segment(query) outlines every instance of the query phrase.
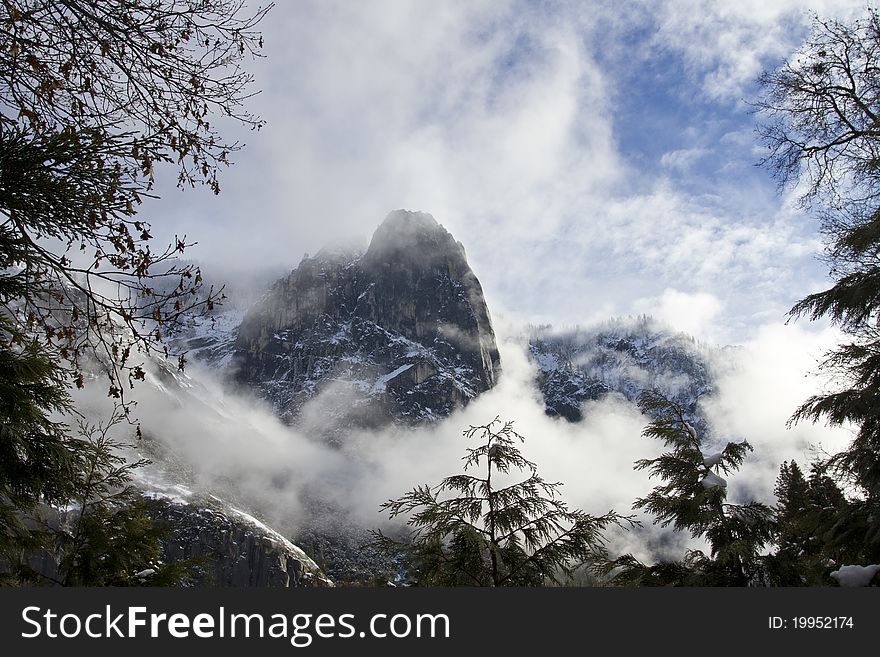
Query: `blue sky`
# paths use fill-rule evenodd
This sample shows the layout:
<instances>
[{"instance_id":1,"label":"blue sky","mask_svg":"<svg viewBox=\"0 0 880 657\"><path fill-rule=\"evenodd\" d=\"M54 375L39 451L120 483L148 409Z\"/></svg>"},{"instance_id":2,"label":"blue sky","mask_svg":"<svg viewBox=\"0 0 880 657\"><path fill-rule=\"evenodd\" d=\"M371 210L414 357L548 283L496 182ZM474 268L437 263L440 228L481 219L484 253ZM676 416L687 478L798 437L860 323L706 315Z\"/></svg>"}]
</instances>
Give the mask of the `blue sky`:
<instances>
[{"instance_id":1,"label":"blue sky","mask_svg":"<svg viewBox=\"0 0 880 657\"><path fill-rule=\"evenodd\" d=\"M167 184L163 200L147 207L159 233L185 232L201 243L190 255L222 273L264 267L293 268L303 255L337 239L364 245L388 211L401 208L430 212L463 242L494 314L518 322L584 323L646 311L711 342L746 342L768 324L781 324L794 300L824 285L824 270L815 257L821 248L814 219L797 208L794 191L780 193L767 171L755 166L762 156L748 102L755 97L757 75L791 55L807 34L811 8L823 16L847 18L862 12L861 1L710 2L706 0L651 2L453 2L280 1L263 24L266 58L252 64L260 92L251 106L268 121L263 131L241 135L248 145L223 177L220 198L201 190L180 193Z\"/></svg>"}]
</instances>

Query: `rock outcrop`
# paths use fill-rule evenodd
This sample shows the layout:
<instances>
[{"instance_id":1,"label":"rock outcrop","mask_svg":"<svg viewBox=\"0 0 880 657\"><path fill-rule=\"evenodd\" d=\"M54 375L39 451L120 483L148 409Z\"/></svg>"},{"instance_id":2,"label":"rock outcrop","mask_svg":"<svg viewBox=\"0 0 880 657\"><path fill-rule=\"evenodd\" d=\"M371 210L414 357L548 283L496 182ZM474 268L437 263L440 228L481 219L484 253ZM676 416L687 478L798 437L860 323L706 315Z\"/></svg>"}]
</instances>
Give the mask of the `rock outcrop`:
<instances>
[{"instance_id":1,"label":"rock outcrop","mask_svg":"<svg viewBox=\"0 0 880 657\"><path fill-rule=\"evenodd\" d=\"M197 585L224 587L297 587L332 586L331 582L314 562L297 546L253 517L226 504L218 499L203 496L198 499L184 500L151 494L151 514L156 520L169 524L173 529L162 543L162 559L169 562L193 559L205 575Z\"/></svg>"},{"instance_id":2,"label":"rock outcrop","mask_svg":"<svg viewBox=\"0 0 880 657\"><path fill-rule=\"evenodd\" d=\"M326 250L304 259L296 269L275 284L267 295L246 315L238 330L233 361L237 379L270 400L279 416L290 422L299 417L307 422L310 409L323 426L331 424L340 429L356 426L376 426L395 421L412 424L444 417L495 384L500 364L491 322L479 281L469 267L463 246L428 214L395 210L374 233L366 253Z\"/></svg>"}]
</instances>

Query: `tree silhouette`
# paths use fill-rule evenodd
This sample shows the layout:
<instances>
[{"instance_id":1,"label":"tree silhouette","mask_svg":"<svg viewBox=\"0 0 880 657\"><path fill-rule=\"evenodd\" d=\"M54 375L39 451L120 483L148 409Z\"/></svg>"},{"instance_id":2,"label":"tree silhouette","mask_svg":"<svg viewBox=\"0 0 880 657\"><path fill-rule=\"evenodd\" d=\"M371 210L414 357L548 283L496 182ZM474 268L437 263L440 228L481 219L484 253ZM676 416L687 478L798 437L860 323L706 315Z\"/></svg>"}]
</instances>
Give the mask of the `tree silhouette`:
<instances>
[{"instance_id":1,"label":"tree silhouette","mask_svg":"<svg viewBox=\"0 0 880 657\"><path fill-rule=\"evenodd\" d=\"M74 438L59 416L72 410L68 387L103 371L109 379L108 392L127 413L126 390L145 377L144 352L165 351L162 341L168 326L184 313L213 306L221 292L203 288L200 270L177 261L189 244L185 236L177 236L167 248L152 250L151 224L136 215L145 197L154 195L155 172L161 164L176 169L180 186L206 185L219 194L218 170L242 144L222 139L217 124L221 118L256 129L263 123L242 108L250 94L251 77L241 65L263 45L255 27L271 6L247 11L243 0L57 0L1 0L0 5L0 374L0 476L0 569L16 580L27 561L27 550L46 545L45 534L26 521L44 504L60 507L77 498L85 474L100 462L109 467L115 457L112 444ZM141 536L146 551L155 549L149 524L134 505L117 498L89 507L107 512L82 515L83 528L93 519L91 547L99 544L98 531L116 526L126 531L104 534L119 554L101 553L101 562L121 564L114 572L124 576L128 557L145 554L136 547ZM68 581L97 584L122 581L106 569L74 567ZM85 556L85 542L73 552Z\"/></svg>"},{"instance_id":2,"label":"tree silhouette","mask_svg":"<svg viewBox=\"0 0 880 657\"><path fill-rule=\"evenodd\" d=\"M764 118L762 131L771 152L765 162L777 173L782 183L799 183L804 204L818 211L827 242L825 254L834 283L830 288L804 297L791 309L791 317L828 318L843 330L847 341L827 354L820 368L836 376L836 389L809 397L795 412L790 422L824 420L834 425L853 424L858 428L849 447L827 459L827 470L862 490L862 502L850 508L849 522L835 527L853 537L852 527L866 528L859 540L871 560L880 557L880 399L880 195L880 15L876 9L868 9L866 15L849 23L814 19L812 34L798 55L777 71L763 75L764 94L756 105Z\"/></svg>"}]
</instances>

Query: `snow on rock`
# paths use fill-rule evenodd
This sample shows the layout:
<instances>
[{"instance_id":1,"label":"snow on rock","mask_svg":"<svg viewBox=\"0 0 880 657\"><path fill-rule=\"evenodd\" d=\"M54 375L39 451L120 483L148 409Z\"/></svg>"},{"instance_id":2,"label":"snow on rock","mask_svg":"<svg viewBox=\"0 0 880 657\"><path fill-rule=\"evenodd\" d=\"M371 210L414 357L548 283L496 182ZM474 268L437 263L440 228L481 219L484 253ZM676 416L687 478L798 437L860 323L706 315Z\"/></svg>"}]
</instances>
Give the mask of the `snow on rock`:
<instances>
[{"instance_id":1,"label":"snow on rock","mask_svg":"<svg viewBox=\"0 0 880 657\"><path fill-rule=\"evenodd\" d=\"M228 511L235 516L254 526L265 533L266 537L279 543L288 551L305 564L310 571L315 572L319 571L318 565L300 548L294 544L288 539L253 516L241 510L228 505ZM222 504L223 500L214 496L210 496Z\"/></svg>"},{"instance_id":2,"label":"snow on rock","mask_svg":"<svg viewBox=\"0 0 880 657\"><path fill-rule=\"evenodd\" d=\"M701 481L702 486L707 490L715 488L726 488L727 484L726 480L714 473L711 472L706 474Z\"/></svg>"},{"instance_id":3,"label":"snow on rock","mask_svg":"<svg viewBox=\"0 0 880 657\"><path fill-rule=\"evenodd\" d=\"M614 320L594 328L576 328L564 331L555 330L549 326L533 328L528 336L530 357L537 367L537 382L541 390L547 415L563 417L572 423L583 420L582 406L585 402L599 399L612 392L619 393L634 403L643 390L655 388L685 408L689 428L698 436L706 435L708 427L698 410L699 400L713 392L713 379L708 363L718 361L719 351L698 344L691 336L673 332L650 318L643 317L638 319Z\"/></svg>"},{"instance_id":4,"label":"snow on rock","mask_svg":"<svg viewBox=\"0 0 880 657\"><path fill-rule=\"evenodd\" d=\"M146 499L160 499L179 504L189 504L193 495L193 491L184 485L171 481L163 471L155 468L140 468L133 471L133 480Z\"/></svg>"},{"instance_id":5,"label":"snow on rock","mask_svg":"<svg viewBox=\"0 0 880 657\"><path fill-rule=\"evenodd\" d=\"M323 250L314 257L305 257L294 270L274 283L268 293L248 311L237 330L231 367L235 378L269 401L277 415L285 422L294 422L332 442L341 441L352 427L377 427L391 423L418 424L446 417L495 385L500 366L495 338L481 286L468 263L462 246L428 214L399 211L391 213L376 231L366 252Z\"/></svg>"},{"instance_id":6,"label":"snow on rock","mask_svg":"<svg viewBox=\"0 0 880 657\"><path fill-rule=\"evenodd\" d=\"M162 557L167 563L197 557L203 561L205 574L197 583L201 586L237 587L297 587L330 586L334 585L306 553L283 536L252 516L211 495L198 495L184 505L159 497L151 501L151 516L174 527L173 532L162 541Z\"/></svg>"},{"instance_id":7,"label":"snow on rock","mask_svg":"<svg viewBox=\"0 0 880 657\"><path fill-rule=\"evenodd\" d=\"M873 564L868 566L854 565L846 565L842 566L837 570L830 573L830 576L838 582L841 587L861 587L868 586L871 581L880 570L880 565Z\"/></svg>"},{"instance_id":8,"label":"snow on rock","mask_svg":"<svg viewBox=\"0 0 880 657\"><path fill-rule=\"evenodd\" d=\"M399 375L413 367L412 363L406 364L397 368L391 372L378 378L372 387L371 393L380 393L385 392L387 383L395 378Z\"/></svg>"},{"instance_id":9,"label":"snow on rock","mask_svg":"<svg viewBox=\"0 0 880 657\"><path fill-rule=\"evenodd\" d=\"M221 309L206 315L195 315L184 318L181 323L169 328L168 345L173 353L185 353L187 362L201 362L210 367L221 369L228 366L231 361L238 329L245 315L245 309L239 308Z\"/></svg>"},{"instance_id":10,"label":"snow on rock","mask_svg":"<svg viewBox=\"0 0 880 657\"><path fill-rule=\"evenodd\" d=\"M200 584L207 586L277 586L288 587L333 585L320 568L303 550L280 533L251 515L216 496L174 482L176 474L154 464L134 471L133 482L148 505L152 517L173 527L173 531L162 542L162 559L170 562L198 557L204 560L206 577ZM134 576L141 580L151 574L143 571Z\"/></svg>"}]
</instances>

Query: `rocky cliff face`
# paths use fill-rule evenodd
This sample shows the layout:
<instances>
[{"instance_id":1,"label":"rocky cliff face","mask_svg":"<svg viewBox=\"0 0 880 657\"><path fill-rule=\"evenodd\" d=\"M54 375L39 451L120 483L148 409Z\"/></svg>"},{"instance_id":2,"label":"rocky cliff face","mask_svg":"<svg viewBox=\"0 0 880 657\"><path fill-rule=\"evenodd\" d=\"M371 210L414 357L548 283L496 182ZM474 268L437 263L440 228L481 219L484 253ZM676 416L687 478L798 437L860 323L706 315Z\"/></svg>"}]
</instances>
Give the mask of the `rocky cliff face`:
<instances>
[{"instance_id":1,"label":"rocky cliff face","mask_svg":"<svg viewBox=\"0 0 880 657\"><path fill-rule=\"evenodd\" d=\"M161 560L166 563L191 560L194 568L188 569L195 577L194 585L213 587L326 587L334 584L304 551L280 534L249 515L213 496L204 494L197 495L177 484L174 495L159 491L149 486L141 492L151 518L169 530L161 542ZM48 583L59 579L59 555L55 552L36 550L27 564ZM42 523L59 531L77 520L78 510L60 511L46 507L42 512Z\"/></svg>"},{"instance_id":2,"label":"rocky cliff face","mask_svg":"<svg viewBox=\"0 0 880 657\"><path fill-rule=\"evenodd\" d=\"M162 544L162 558L168 562L196 559L204 573L204 579L196 584L202 586L235 587L299 587L332 586L331 582L302 550L287 539L251 516L209 496L203 496L190 500L147 493L152 498L151 515L158 520L169 524L173 529Z\"/></svg>"},{"instance_id":3,"label":"rocky cliff face","mask_svg":"<svg viewBox=\"0 0 880 657\"><path fill-rule=\"evenodd\" d=\"M270 400L279 416L290 421L299 416L307 402L316 400L312 407L323 425L332 420L339 429L354 426L376 426L392 421L415 423L441 418L495 384L500 364L492 327L480 284L468 265L463 247L428 214L400 211L391 212L375 233L366 253L326 250L304 261L288 276L278 281L266 296L245 317L238 330L233 360L237 378Z\"/></svg>"},{"instance_id":4,"label":"rocky cliff face","mask_svg":"<svg viewBox=\"0 0 880 657\"><path fill-rule=\"evenodd\" d=\"M713 391L712 378L708 363L708 352L687 335L671 332L647 317L639 320L610 322L603 327L587 330L577 329L558 334L547 328L534 330L529 341L530 354L538 366L538 381L547 415L560 416L574 423L582 420L582 404L612 392L620 393L631 401L636 401L642 390L656 388L678 403L690 413L690 421L701 431L706 430L705 421L699 416L698 401Z\"/></svg>"}]
</instances>

